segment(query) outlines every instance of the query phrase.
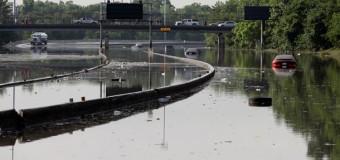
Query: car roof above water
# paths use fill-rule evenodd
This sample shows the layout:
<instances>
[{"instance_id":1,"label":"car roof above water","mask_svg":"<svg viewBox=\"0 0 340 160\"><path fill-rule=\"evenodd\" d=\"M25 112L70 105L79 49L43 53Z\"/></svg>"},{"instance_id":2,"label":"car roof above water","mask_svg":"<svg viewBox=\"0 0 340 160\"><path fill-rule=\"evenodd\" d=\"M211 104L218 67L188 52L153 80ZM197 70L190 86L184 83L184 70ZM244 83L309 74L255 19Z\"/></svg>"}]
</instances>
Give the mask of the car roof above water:
<instances>
[{"instance_id":1,"label":"car roof above water","mask_svg":"<svg viewBox=\"0 0 340 160\"><path fill-rule=\"evenodd\" d=\"M277 59L284 59L291 60L295 60L294 56L292 55L278 55L274 58Z\"/></svg>"}]
</instances>

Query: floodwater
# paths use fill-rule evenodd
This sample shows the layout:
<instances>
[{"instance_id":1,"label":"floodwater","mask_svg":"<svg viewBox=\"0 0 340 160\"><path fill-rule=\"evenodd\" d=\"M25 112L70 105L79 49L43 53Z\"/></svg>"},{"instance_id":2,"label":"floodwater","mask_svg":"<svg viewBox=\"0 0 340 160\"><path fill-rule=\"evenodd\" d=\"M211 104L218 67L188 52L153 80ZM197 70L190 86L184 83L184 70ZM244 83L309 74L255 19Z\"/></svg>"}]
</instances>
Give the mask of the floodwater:
<instances>
[{"instance_id":1,"label":"floodwater","mask_svg":"<svg viewBox=\"0 0 340 160\"><path fill-rule=\"evenodd\" d=\"M340 63L328 57L297 54L298 66L295 70L273 70L270 63L276 54L248 51L238 51L228 50L223 54L218 54L215 49L201 48L202 54L193 58L210 63L216 68L215 77L203 88L185 98L175 99L168 103L154 102L145 105L156 106L146 110L142 110L133 113L122 110L91 117L83 121L56 123L54 127L31 130L16 136L1 135L0 155L2 159L36 160L51 159L77 160L108 159L141 159L145 160L176 159L214 160L231 159L297 159L340 159L340 88L339 84ZM202 69L180 62L166 61L162 58L153 57L151 66L148 56L141 52L133 52L128 49L111 49L109 55L114 62L99 71L53 81L30 84L2 89L0 93L1 110L31 108L56 103L66 103L71 97L77 102L83 95L87 99L97 98L118 92L149 89L183 82L198 76ZM56 58L48 59L49 51L46 58L35 61L15 62L7 61L1 64L1 83L7 83L16 80L23 80L27 75L31 78L79 70L100 63L90 52L81 54L82 58L77 59L67 58L60 61ZM253 105L252 98L260 98L271 101L270 105ZM173 55L185 57L182 47L176 46ZM57 56L76 57L79 53L62 53ZM116 78L123 78L127 81L112 81ZM155 51L163 52L161 47Z\"/></svg>"},{"instance_id":2,"label":"floodwater","mask_svg":"<svg viewBox=\"0 0 340 160\"><path fill-rule=\"evenodd\" d=\"M199 76L203 69L189 64L159 57L150 57L141 50L137 52L132 52L130 48L124 49L116 48L111 50L108 56L111 59L112 63L96 71L83 73L75 76L62 78L54 80L28 84L11 87L0 88L0 104L2 104L0 110L7 110L13 108L17 110L40 107L69 102L72 98L73 102L81 101L82 97L87 100L100 98L116 94L137 91L146 90L174 84L182 83L191 79ZM49 53L47 48L39 48L39 53L36 53L37 48L33 48L30 53L13 53L0 55L3 60L0 70L1 77L0 80L1 84L13 82L20 82L31 79L43 77L49 77L52 75L59 75L78 71L101 64L97 49L93 49L76 53L72 52L56 51Z\"/></svg>"}]
</instances>

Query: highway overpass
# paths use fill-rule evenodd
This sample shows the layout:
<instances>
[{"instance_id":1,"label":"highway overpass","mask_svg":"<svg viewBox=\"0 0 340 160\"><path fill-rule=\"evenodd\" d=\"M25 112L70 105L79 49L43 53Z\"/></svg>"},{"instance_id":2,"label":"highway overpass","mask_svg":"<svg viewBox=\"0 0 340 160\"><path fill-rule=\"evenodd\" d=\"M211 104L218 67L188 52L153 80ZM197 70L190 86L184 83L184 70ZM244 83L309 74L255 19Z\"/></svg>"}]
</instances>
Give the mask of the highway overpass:
<instances>
[{"instance_id":1,"label":"highway overpass","mask_svg":"<svg viewBox=\"0 0 340 160\"><path fill-rule=\"evenodd\" d=\"M1 24L0 27L0 31L27 31L31 30L36 31L36 30L43 31L54 31L77 30L100 30L100 25L96 24ZM155 32L162 32L160 28L170 28L170 32L191 32L214 33L224 33L231 32L232 28L233 27L223 27L201 26L167 26L167 27L160 25L152 25L152 31ZM149 25L112 25L104 24L106 25L102 25L102 30L121 31L131 30L136 31L141 31L148 32L149 30Z\"/></svg>"}]
</instances>

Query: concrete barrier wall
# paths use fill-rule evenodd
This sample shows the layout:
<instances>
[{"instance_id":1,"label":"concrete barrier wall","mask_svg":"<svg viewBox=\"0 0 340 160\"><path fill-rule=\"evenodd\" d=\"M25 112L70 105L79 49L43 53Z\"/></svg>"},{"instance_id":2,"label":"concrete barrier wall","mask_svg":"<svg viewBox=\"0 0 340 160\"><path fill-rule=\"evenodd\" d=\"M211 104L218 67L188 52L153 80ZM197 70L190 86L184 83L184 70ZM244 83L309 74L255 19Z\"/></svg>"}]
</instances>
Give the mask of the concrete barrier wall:
<instances>
[{"instance_id":1,"label":"concrete barrier wall","mask_svg":"<svg viewBox=\"0 0 340 160\"><path fill-rule=\"evenodd\" d=\"M72 103L68 103L38 108L20 110L20 115L24 120L26 126L31 126L50 122L77 117L81 117L92 114L117 109L123 106L150 100L155 98L157 94L153 89L148 91L131 93L113 96L104 98Z\"/></svg>"},{"instance_id":2,"label":"concrete barrier wall","mask_svg":"<svg viewBox=\"0 0 340 160\"><path fill-rule=\"evenodd\" d=\"M20 117L20 121L11 120L13 121L7 124L3 127L10 129L17 128L12 126L18 126L18 121L21 125L24 121L24 126L32 126L52 122L71 118L80 117L91 114L118 109L124 106L157 99L170 95L184 92L189 91L194 88L199 86L210 80L214 75L215 71L213 67L209 64L195 60L165 55L159 54L154 55L160 56L164 56L175 59L183 61L200 66L208 70L207 72L199 77L193 79L189 81L184 83L171 86L167 86L155 89L124 94L112 96L104 98L79 102L69 103L50 106L38 108L19 110L20 116L15 112L16 116L12 110L10 115L10 113L4 113L8 118L12 119L15 117ZM2 117L0 114L0 118Z\"/></svg>"},{"instance_id":3,"label":"concrete barrier wall","mask_svg":"<svg viewBox=\"0 0 340 160\"><path fill-rule=\"evenodd\" d=\"M24 129L24 121L22 117L18 115L17 111L13 110L6 110L8 111L4 111L0 112L0 132L11 130L20 130Z\"/></svg>"}]
</instances>

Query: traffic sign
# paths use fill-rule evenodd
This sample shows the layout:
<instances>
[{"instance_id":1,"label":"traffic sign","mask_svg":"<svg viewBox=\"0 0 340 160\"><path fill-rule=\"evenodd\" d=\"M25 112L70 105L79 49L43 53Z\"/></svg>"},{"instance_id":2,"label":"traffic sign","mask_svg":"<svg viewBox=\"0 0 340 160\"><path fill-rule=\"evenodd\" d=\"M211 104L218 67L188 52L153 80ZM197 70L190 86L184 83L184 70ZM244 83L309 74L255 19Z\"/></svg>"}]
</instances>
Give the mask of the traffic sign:
<instances>
[{"instance_id":1,"label":"traffic sign","mask_svg":"<svg viewBox=\"0 0 340 160\"><path fill-rule=\"evenodd\" d=\"M107 19L143 19L143 4L139 3L107 3L107 7L106 16Z\"/></svg>"},{"instance_id":2,"label":"traffic sign","mask_svg":"<svg viewBox=\"0 0 340 160\"><path fill-rule=\"evenodd\" d=\"M171 28L167 27L163 27L159 29L163 32L170 32L171 30Z\"/></svg>"}]
</instances>

